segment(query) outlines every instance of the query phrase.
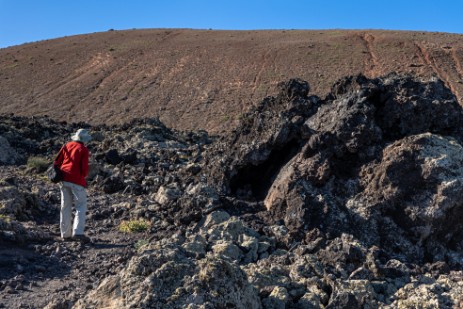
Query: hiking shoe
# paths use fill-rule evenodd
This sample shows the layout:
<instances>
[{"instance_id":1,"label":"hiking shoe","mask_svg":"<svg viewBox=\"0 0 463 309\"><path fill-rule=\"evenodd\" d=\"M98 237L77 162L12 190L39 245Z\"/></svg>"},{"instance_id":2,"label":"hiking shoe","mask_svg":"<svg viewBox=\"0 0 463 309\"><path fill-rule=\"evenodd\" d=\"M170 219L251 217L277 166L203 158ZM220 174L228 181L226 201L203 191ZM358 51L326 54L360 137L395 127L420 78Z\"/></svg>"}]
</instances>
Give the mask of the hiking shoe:
<instances>
[{"instance_id":1,"label":"hiking shoe","mask_svg":"<svg viewBox=\"0 0 463 309\"><path fill-rule=\"evenodd\" d=\"M73 238L71 237L60 237L60 240L63 242L72 242L73 240Z\"/></svg>"},{"instance_id":2,"label":"hiking shoe","mask_svg":"<svg viewBox=\"0 0 463 309\"><path fill-rule=\"evenodd\" d=\"M74 235L72 238L75 240L85 244L91 242L91 239L88 237L84 235Z\"/></svg>"}]
</instances>

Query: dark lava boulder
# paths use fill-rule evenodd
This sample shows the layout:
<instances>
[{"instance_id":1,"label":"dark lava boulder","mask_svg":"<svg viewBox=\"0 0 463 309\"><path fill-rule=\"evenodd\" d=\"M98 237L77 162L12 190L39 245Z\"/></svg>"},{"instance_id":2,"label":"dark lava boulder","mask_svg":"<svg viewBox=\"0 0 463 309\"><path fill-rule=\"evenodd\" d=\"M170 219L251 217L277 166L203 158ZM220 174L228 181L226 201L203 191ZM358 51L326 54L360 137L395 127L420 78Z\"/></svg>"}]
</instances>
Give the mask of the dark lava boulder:
<instances>
[{"instance_id":1,"label":"dark lava boulder","mask_svg":"<svg viewBox=\"0 0 463 309\"><path fill-rule=\"evenodd\" d=\"M458 264L455 254L463 249L463 236L455 221L463 212L462 192L461 155L463 112L454 95L440 80L434 79L427 81L418 80L413 77L392 74L382 78L368 79L363 76L349 77L336 82L331 93L324 100L308 96L303 81L293 80L285 85L278 96L267 98L244 118L242 124L229 139L221 144L221 161L212 168L212 176L217 178L218 190L247 200L262 201L271 215L272 222L282 222L289 229L290 242L307 240L314 229L319 230L325 239L332 239L345 233L353 235L367 244L379 246L392 256L407 260L431 261L449 259Z\"/></svg>"},{"instance_id":2,"label":"dark lava boulder","mask_svg":"<svg viewBox=\"0 0 463 309\"><path fill-rule=\"evenodd\" d=\"M16 152L14 148L11 147L7 139L3 137L0 134L0 165L12 165L17 163L21 161L21 159L20 155Z\"/></svg>"},{"instance_id":3,"label":"dark lava boulder","mask_svg":"<svg viewBox=\"0 0 463 309\"><path fill-rule=\"evenodd\" d=\"M452 252L463 252L463 232L458 220L463 214L463 148L454 138L430 133L407 136L385 147L380 161L363 166L360 173L361 191L347 201L346 206L356 215L357 223L368 236L362 238L371 240L375 236L384 249L407 255L409 260L430 259L434 262L444 260L460 266L461 262Z\"/></svg>"},{"instance_id":4,"label":"dark lava boulder","mask_svg":"<svg viewBox=\"0 0 463 309\"><path fill-rule=\"evenodd\" d=\"M279 84L280 94L275 97L267 97L255 108L242 117L240 126L220 143L216 147L210 160L212 177L217 179L223 193L240 196L251 199L256 197L262 199L271 183L274 174L293 156L300 151L303 132L302 127L305 119L315 113L319 105L319 98L315 96L308 96L309 87L307 82L297 79L293 79L287 82Z\"/></svg>"}]
</instances>

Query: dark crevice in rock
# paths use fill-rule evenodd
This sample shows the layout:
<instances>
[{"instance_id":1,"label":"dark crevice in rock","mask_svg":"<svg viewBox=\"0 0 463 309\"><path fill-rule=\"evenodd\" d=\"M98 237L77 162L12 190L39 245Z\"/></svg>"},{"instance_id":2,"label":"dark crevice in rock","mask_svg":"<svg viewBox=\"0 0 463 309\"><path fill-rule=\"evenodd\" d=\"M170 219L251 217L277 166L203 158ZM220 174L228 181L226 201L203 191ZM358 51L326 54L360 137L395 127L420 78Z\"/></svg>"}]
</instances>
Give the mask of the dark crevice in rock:
<instances>
[{"instance_id":1,"label":"dark crevice in rock","mask_svg":"<svg viewBox=\"0 0 463 309\"><path fill-rule=\"evenodd\" d=\"M358 173L358 168L360 164L361 160L359 158L358 154L347 153L340 157L335 156L331 159L332 163L332 169L336 177L337 177L341 180L346 180L354 178Z\"/></svg>"},{"instance_id":2,"label":"dark crevice in rock","mask_svg":"<svg viewBox=\"0 0 463 309\"><path fill-rule=\"evenodd\" d=\"M300 151L301 147L300 142L295 139L290 141L285 145L280 148L273 149L267 160L257 165L249 164L240 168L235 176L231 178L230 183L231 194L240 197L247 199L251 198L256 200L261 201L265 198L272 184L282 167L283 167Z\"/></svg>"}]
</instances>

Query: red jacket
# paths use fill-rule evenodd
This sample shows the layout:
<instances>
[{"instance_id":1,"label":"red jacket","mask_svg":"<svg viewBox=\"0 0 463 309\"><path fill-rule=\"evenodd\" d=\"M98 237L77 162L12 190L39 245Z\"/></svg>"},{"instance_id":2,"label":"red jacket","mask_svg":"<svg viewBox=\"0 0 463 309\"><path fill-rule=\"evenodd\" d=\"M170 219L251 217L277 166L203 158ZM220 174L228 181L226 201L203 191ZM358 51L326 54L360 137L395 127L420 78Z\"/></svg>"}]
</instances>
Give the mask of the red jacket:
<instances>
[{"instance_id":1,"label":"red jacket","mask_svg":"<svg viewBox=\"0 0 463 309\"><path fill-rule=\"evenodd\" d=\"M63 180L80 185L86 188L87 184L85 179L88 174L89 150L82 142L71 141L63 146L53 164L56 165L60 168L63 173Z\"/></svg>"}]
</instances>

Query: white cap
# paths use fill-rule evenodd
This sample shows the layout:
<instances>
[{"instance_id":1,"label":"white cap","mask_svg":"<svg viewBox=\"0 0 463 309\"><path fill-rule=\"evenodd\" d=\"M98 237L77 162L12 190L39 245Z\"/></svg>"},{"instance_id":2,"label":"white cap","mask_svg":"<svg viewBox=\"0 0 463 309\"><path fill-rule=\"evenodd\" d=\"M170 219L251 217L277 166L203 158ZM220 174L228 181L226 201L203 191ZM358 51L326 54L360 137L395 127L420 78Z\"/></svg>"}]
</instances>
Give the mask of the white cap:
<instances>
[{"instance_id":1,"label":"white cap","mask_svg":"<svg viewBox=\"0 0 463 309\"><path fill-rule=\"evenodd\" d=\"M92 139L92 138L88 132L88 130L84 129L78 129L76 133L71 136L71 138L73 141L88 142Z\"/></svg>"}]
</instances>

